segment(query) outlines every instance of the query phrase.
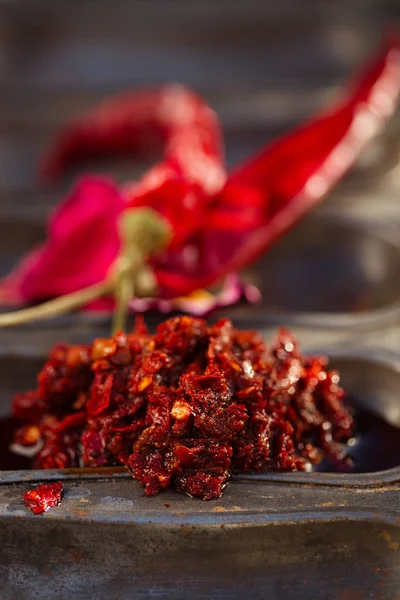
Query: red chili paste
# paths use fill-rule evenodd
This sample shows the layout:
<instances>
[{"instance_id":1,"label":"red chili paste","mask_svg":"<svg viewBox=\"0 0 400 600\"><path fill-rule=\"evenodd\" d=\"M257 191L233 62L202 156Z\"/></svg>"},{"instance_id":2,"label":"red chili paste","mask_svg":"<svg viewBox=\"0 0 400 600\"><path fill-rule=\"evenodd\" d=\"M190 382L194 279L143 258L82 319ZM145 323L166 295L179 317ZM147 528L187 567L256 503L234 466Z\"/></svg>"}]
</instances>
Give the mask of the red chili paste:
<instances>
[{"instance_id":1,"label":"red chili paste","mask_svg":"<svg viewBox=\"0 0 400 600\"><path fill-rule=\"evenodd\" d=\"M220 497L231 474L269 470L309 470L321 461L334 462L339 469L345 468L345 443L353 434L354 422L350 409L345 403L338 372L327 369L328 360L324 357L305 357L300 354L296 341L288 331L280 329L272 345L268 347L259 334L251 331L237 331L226 318L209 327L204 320L185 316L166 320L152 336L140 320L132 334L120 333L110 339L96 339L91 346L58 346L53 349L38 378L37 390L14 397L13 413L28 424L16 433L16 443L30 445L32 439L39 439L44 443L34 459L34 468L92 467L125 464L144 486L148 496L170 487L194 497L209 499Z\"/></svg>"}]
</instances>

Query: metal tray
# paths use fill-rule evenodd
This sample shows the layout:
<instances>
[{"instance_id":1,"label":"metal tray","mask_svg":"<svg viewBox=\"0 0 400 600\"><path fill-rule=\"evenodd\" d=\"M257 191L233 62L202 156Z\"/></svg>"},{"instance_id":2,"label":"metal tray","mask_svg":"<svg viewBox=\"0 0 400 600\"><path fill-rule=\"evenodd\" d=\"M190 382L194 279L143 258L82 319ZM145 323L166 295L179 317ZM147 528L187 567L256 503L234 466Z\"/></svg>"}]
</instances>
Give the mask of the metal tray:
<instances>
[{"instance_id":1,"label":"metal tray","mask_svg":"<svg viewBox=\"0 0 400 600\"><path fill-rule=\"evenodd\" d=\"M259 287L263 296L263 302L250 310L256 320L280 322L283 318L292 322L319 326L329 323L329 327L343 327L347 325L367 324L373 320L387 323L400 309L400 232L387 226L378 227L376 223L362 223L357 220L335 216L328 218L313 214L307 217L264 255L249 271L249 279Z\"/></svg>"},{"instance_id":2,"label":"metal tray","mask_svg":"<svg viewBox=\"0 0 400 600\"><path fill-rule=\"evenodd\" d=\"M356 598L362 581L363 597L396 598L400 584L398 561L400 540L400 358L389 353L355 353L336 355L332 352L332 363L341 369L343 382L357 406L375 414L394 427L379 432L375 427L364 433L367 450L363 473L353 475L282 473L238 477L229 484L222 499L207 503L190 499L170 491L153 498L145 498L141 487L122 469L1 472L0 477L0 523L2 532L0 550L0 577L4 598L50 598L56 589L58 598L123 598L128 597L193 598ZM64 479L66 494L61 506L39 518L30 514L23 508L22 495L35 482ZM16 385L12 371L2 370L2 388ZM389 437L393 435L390 462L387 453L378 451ZM25 372L33 372L37 365L33 362ZM19 385L26 385L22 376Z\"/></svg>"},{"instance_id":3,"label":"metal tray","mask_svg":"<svg viewBox=\"0 0 400 600\"><path fill-rule=\"evenodd\" d=\"M263 289L265 301L260 307L241 306L225 312L240 327L255 327L269 337L279 323L291 327L305 350L328 353L358 409L377 418L366 420L357 450L361 472L344 475L329 473L276 473L237 477L229 484L222 499L209 503L193 500L171 491L146 499L140 486L122 469L47 471L24 471L23 460L11 471L1 471L10 430L7 418L11 396L34 385L35 376L50 346L60 340L79 344L108 333L110 317L100 314L75 314L51 321L0 332L0 597L15 600L88 598L265 599L391 600L400 598L400 248L398 142L400 118L369 150L333 196L246 274ZM120 88L171 80L185 81L205 95L221 117L226 135L228 167L317 109L354 66L375 47L385 25L400 18L397 0L350 0L344 4L307 0L300 9L294 0L237 2L205 0L154 0L150 3L121 0L112 4L104 0L92 1L57 3L46 0L31 2L0 3L0 276L6 273L23 253L44 237L44 216L66 192L74 172L53 189L41 190L35 184L35 161L59 125ZM62 505L39 517L27 512L22 503L23 493L35 483L63 478L66 492ZM93 169L107 170L118 178L137 178L145 164L93 165ZM150 314L148 320L153 328L161 318Z\"/></svg>"}]
</instances>

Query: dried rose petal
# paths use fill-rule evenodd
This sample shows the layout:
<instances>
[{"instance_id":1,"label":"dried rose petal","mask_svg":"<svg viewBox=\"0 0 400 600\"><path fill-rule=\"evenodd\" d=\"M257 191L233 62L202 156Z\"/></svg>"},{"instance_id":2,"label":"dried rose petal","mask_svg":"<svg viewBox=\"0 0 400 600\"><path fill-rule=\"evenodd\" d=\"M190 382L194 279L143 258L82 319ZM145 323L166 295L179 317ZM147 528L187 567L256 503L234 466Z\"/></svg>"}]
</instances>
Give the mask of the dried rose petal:
<instances>
[{"instance_id":1,"label":"dried rose petal","mask_svg":"<svg viewBox=\"0 0 400 600\"><path fill-rule=\"evenodd\" d=\"M117 230L117 219L125 205L121 195L116 186L107 178L87 176L79 180L72 191L51 217L48 227L48 240L27 256L10 275L1 282L0 291L2 302L35 302L76 291L103 280L116 257L121 246Z\"/></svg>"},{"instance_id":2,"label":"dried rose petal","mask_svg":"<svg viewBox=\"0 0 400 600\"><path fill-rule=\"evenodd\" d=\"M64 491L63 485L61 481L40 485L24 494L24 499L26 507L34 514L41 514L50 508L60 505Z\"/></svg>"},{"instance_id":3,"label":"dried rose petal","mask_svg":"<svg viewBox=\"0 0 400 600\"><path fill-rule=\"evenodd\" d=\"M213 294L205 290L198 290L187 296L169 299L157 298L133 298L129 304L131 311L140 313L152 310L156 310L162 313L167 313L176 311L186 313L193 316L204 317L219 309L235 305L243 299L252 304L261 301L261 293L254 285L243 282L237 274L232 274L226 277L220 292Z\"/></svg>"}]
</instances>

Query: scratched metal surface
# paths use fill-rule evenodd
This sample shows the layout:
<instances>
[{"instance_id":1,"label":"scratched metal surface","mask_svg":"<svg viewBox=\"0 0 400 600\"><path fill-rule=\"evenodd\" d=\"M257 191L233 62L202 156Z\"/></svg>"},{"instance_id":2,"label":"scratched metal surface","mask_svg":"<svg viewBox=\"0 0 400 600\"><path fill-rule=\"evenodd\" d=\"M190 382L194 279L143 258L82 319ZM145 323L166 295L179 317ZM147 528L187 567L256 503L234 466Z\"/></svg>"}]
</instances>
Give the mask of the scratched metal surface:
<instances>
[{"instance_id":1,"label":"scratched metal surface","mask_svg":"<svg viewBox=\"0 0 400 600\"><path fill-rule=\"evenodd\" d=\"M399 0L327 1L201 0L72 0L68 2L11 0L0 2L0 274L5 274L23 253L44 236L45 216L64 194L76 173L72 172L54 189L40 189L35 182L35 169L40 154L59 126L108 94L130 87L174 80L194 86L217 110L224 128L228 163L230 167L279 133L284 132L322 106L355 67L377 46L384 29L400 22ZM172 492L146 500L140 487L124 474L102 477L54 473L0 473L0 579L3 598L205 598L337 599L400 598L400 492L399 467L352 480L309 479L274 476L264 481L240 480L230 485L222 499L214 503L200 503ZM261 312L239 308L231 313L238 325L253 325L270 335L279 321L291 326L306 349L317 348L340 357L345 382L369 408L375 408L388 421L399 424L400 270L400 175L399 160L400 120L399 116L327 202L250 274L256 280L273 283ZM107 332L107 318L81 316L0 332L0 417L7 413L10 395L33 382L35 370L51 344L61 339L78 343ZM66 496L61 506L42 517L28 515L20 502L28 482L42 477L66 477ZM126 162L90 165L93 170L107 170L119 179L138 177L147 164ZM328 263L333 277L321 273Z\"/></svg>"},{"instance_id":2,"label":"scratched metal surface","mask_svg":"<svg viewBox=\"0 0 400 600\"><path fill-rule=\"evenodd\" d=\"M226 489L223 498L207 503L190 499L170 490L153 498L145 498L142 487L121 469L77 471L14 472L2 473L0 487L0 579L3 597L21 599L46 598L113 598L224 599L305 599L371 598L396 599L400 588L399 554L400 548L400 466L378 472L356 475L280 473L235 478ZM400 360L393 356L367 353L362 357L350 354L335 359L347 388L358 396L360 402L400 426L399 390L400 386ZM64 479L65 497L60 506L39 517L27 512L22 502L23 493L37 482ZM3 372L1 384L17 385L14 379ZM27 369L20 381L26 381Z\"/></svg>"}]
</instances>

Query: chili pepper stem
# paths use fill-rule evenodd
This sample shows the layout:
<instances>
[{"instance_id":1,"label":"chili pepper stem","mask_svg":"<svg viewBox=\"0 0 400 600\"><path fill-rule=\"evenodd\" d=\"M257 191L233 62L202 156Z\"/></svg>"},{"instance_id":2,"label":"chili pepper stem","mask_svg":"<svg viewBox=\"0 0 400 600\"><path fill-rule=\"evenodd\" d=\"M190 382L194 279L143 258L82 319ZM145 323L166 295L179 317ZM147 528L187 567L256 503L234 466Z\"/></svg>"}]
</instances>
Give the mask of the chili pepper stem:
<instances>
[{"instance_id":1,"label":"chili pepper stem","mask_svg":"<svg viewBox=\"0 0 400 600\"><path fill-rule=\"evenodd\" d=\"M121 330L124 331L126 326L128 307L128 303L134 295L137 276L140 270L152 254L165 248L169 241L172 234L170 225L164 218L151 208L145 207L141 208L132 208L123 212L118 225L122 246L116 267L116 284L114 293L116 305L113 316L112 333L114 334Z\"/></svg>"},{"instance_id":2,"label":"chili pepper stem","mask_svg":"<svg viewBox=\"0 0 400 600\"><path fill-rule=\"evenodd\" d=\"M119 269L115 288L115 306L112 321L112 335L116 334L119 331L125 331L126 327L128 308L128 303L131 300L135 293L135 275L141 261L136 261L126 260L126 264Z\"/></svg>"},{"instance_id":3,"label":"chili pepper stem","mask_svg":"<svg viewBox=\"0 0 400 600\"><path fill-rule=\"evenodd\" d=\"M117 285L118 290L118 294L116 298L116 304L113 315L112 326L112 335L114 335L119 331L125 331L126 327L127 315L127 307L128 303L131 298L131 290L132 288L131 283L128 278L122 276Z\"/></svg>"},{"instance_id":4,"label":"chili pepper stem","mask_svg":"<svg viewBox=\"0 0 400 600\"><path fill-rule=\"evenodd\" d=\"M84 305L99 298L112 293L115 287L115 279L111 278L78 291L54 299L43 303L39 305L8 313L0 314L0 327L8 327L22 324L53 317L59 316Z\"/></svg>"}]
</instances>

